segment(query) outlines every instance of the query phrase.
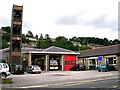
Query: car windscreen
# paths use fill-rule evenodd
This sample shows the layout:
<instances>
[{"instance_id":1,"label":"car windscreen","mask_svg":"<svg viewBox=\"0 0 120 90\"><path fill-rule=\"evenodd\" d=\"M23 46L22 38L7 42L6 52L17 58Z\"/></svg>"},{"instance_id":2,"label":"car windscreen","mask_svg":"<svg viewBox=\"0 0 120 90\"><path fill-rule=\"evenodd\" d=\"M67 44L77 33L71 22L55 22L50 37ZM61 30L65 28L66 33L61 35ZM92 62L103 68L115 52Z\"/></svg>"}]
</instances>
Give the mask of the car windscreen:
<instances>
[{"instance_id":1,"label":"car windscreen","mask_svg":"<svg viewBox=\"0 0 120 90\"><path fill-rule=\"evenodd\" d=\"M41 67L37 66L33 66L33 68L39 69Z\"/></svg>"},{"instance_id":2,"label":"car windscreen","mask_svg":"<svg viewBox=\"0 0 120 90\"><path fill-rule=\"evenodd\" d=\"M17 65L14 67L18 68L22 68L22 65Z\"/></svg>"}]
</instances>

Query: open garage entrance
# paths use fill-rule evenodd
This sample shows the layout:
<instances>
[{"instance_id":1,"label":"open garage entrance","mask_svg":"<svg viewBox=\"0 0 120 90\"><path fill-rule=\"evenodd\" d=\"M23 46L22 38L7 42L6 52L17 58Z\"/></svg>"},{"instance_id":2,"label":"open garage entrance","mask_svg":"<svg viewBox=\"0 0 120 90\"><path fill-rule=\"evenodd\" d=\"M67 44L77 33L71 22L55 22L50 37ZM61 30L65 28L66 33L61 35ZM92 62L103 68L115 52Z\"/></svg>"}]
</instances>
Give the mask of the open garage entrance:
<instances>
[{"instance_id":1,"label":"open garage entrance","mask_svg":"<svg viewBox=\"0 0 120 90\"><path fill-rule=\"evenodd\" d=\"M50 55L49 58L49 70L52 71L58 70L62 70L61 59L61 55Z\"/></svg>"},{"instance_id":2,"label":"open garage entrance","mask_svg":"<svg viewBox=\"0 0 120 90\"><path fill-rule=\"evenodd\" d=\"M43 54L44 55L38 54L32 54L31 58L32 62L31 64L33 65L37 65L41 67L41 70L45 70L45 65L44 67L45 59L45 55Z\"/></svg>"}]
</instances>

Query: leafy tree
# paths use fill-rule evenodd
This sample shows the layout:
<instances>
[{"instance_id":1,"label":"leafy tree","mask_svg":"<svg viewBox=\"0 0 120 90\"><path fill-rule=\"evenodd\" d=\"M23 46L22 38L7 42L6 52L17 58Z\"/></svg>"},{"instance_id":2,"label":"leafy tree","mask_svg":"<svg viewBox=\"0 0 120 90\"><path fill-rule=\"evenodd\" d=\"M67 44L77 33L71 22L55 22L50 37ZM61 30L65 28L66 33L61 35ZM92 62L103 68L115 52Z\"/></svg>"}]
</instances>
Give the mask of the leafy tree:
<instances>
[{"instance_id":1,"label":"leafy tree","mask_svg":"<svg viewBox=\"0 0 120 90\"><path fill-rule=\"evenodd\" d=\"M7 27L2 27L1 30L4 31L8 33L10 33L11 29L11 27L9 26L5 26Z\"/></svg>"},{"instance_id":2,"label":"leafy tree","mask_svg":"<svg viewBox=\"0 0 120 90\"><path fill-rule=\"evenodd\" d=\"M41 32L40 38L42 41L43 37L42 33Z\"/></svg>"},{"instance_id":3,"label":"leafy tree","mask_svg":"<svg viewBox=\"0 0 120 90\"><path fill-rule=\"evenodd\" d=\"M80 45L80 50L84 50L91 49L90 47L86 45L82 45L81 47Z\"/></svg>"},{"instance_id":4,"label":"leafy tree","mask_svg":"<svg viewBox=\"0 0 120 90\"><path fill-rule=\"evenodd\" d=\"M33 33L30 31L28 31L26 36L31 37L33 37Z\"/></svg>"},{"instance_id":5,"label":"leafy tree","mask_svg":"<svg viewBox=\"0 0 120 90\"><path fill-rule=\"evenodd\" d=\"M107 38L102 39L104 40L104 41L103 45L108 46L110 44Z\"/></svg>"},{"instance_id":6,"label":"leafy tree","mask_svg":"<svg viewBox=\"0 0 120 90\"><path fill-rule=\"evenodd\" d=\"M115 39L112 43L112 45L120 44L120 41L117 39Z\"/></svg>"},{"instance_id":7,"label":"leafy tree","mask_svg":"<svg viewBox=\"0 0 120 90\"><path fill-rule=\"evenodd\" d=\"M38 41L38 35L35 36Z\"/></svg>"},{"instance_id":8,"label":"leafy tree","mask_svg":"<svg viewBox=\"0 0 120 90\"><path fill-rule=\"evenodd\" d=\"M49 34L45 34L45 39L50 39Z\"/></svg>"},{"instance_id":9,"label":"leafy tree","mask_svg":"<svg viewBox=\"0 0 120 90\"><path fill-rule=\"evenodd\" d=\"M3 41L0 41L0 49L3 49L8 47L9 46L7 42L5 40L1 40Z\"/></svg>"},{"instance_id":10,"label":"leafy tree","mask_svg":"<svg viewBox=\"0 0 120 90\"><path fill-rule=\"evenodd\" d=\"M44 49L50 47L52 45L52 41L50 40L38 40L37 45L36 44L37 48L40 48Z\"/></svg>"},{"instance_id":11,"label":"leafy tree","mask_svg":"<svg viewBox=\"0 0 120 90\"><path fill-rule=\"evenodd\" d=\"M26 38L25 34L22 34L22 43L26 44L24 43L26 43Z\"/></svg>"},{"instance_id":12,"label":"leafy tree","mask_svg":"<svg viewBox=\"0 0 120 90\"><path fill-rule=\"evenodd\" d=\"M10 33L3 33L2 38L2 40L5 40L6 42L10 42Z\"/></svg>"},{"instance_id":13,"label":"leafy tree","mask_svg":"<svg viewBox=\"0 0 120 90\"><path fill-rule=\"evenodd\" d=\"M80 46L78 45L75 46L75 51L80 51Z\"/></svg>"},{"instance_id":14,"label":"leafy tree","mask_svg":"<svg viewBox=\"0 0 120 90\"><path fill-rule=\"evenodd\" d=\"M77 41L77 37L75 36L71 38L70 41Z\"/></svg>"},{"instance_id":15,"label":"leafy tree","mask_svg":"<svg viewBox=\"0 0 120 90\"><path fill-rule=\"evenodd\" d=\"M63 36L60 36L56 38L54 43L52 44L59 47L64 48L71 50L75 50L75 48L72 42L71 41L67 41L69 40Z\"/></svg>"},{"instance_id":16,"label":"leafy tree","mask_svg":"<svg viewBox=\"0 0 120 90\"><path fill-rule=\"evenodd\" d=\"M31 45L30 40L28 39L26 39L26 43Z\"/></svg>"}]
</instances>

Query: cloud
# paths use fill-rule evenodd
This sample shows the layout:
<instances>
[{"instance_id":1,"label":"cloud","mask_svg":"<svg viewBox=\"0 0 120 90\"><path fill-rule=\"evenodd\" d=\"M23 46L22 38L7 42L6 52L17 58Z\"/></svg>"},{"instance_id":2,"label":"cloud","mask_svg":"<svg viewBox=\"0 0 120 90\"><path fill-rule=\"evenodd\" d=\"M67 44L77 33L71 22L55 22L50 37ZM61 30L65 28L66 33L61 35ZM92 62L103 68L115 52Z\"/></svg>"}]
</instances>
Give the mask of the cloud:
<instances>
[{"instance_id":1,"label":"cloud","mask_svg":"<svg viewBox=\"0 0 120 90\"><path fill-rule=\"evenodd\" d=\"M67 17L65 16L61 18L56 21L56 24L67 25L73 25L74 23L74 25L79 23L78 18L78 16L73 16Z\"/></svg>"},{"instance_id":2,"label":"cloud","mask_svg":"<svg viewBox=\"0 0 120 90\"><path fill-rule=\"evenodd\" d=\"M77 15L69 16L65 16L56 20L56 24L61 25L73 25L88 26L93 26L95 28L109 28L114 31L117 30L118 30L118 25L117 18L112 18L114 19L108 18L108 15L106 14L97 16L96 18L90 19L91 18L87 19L83 19L81 16L84 14L80 15L82 14L75 14Z\"/></svg>"},{"instance_id":3,"label":"cloud","mask_svg":"<svg viewBox=\"0 0 120 90\"><path fill-rule=\"evenodd\" d=\"M117 27L118 23L117 25L117 18L111 19L107 19L108 15L101 15L103 16L98 16L98 17L90 21L87 21L83 24L86 25L91 25L95 27L96 28L110 28L112 30L118 30Z\"/></svg>"},{"instance_id":4,"label":"cloud","mask_svg":"<svg viewBox=\"0 0 120 90\"><path fill-rule=\"evenodd\" d=\"M1 16L0 17L1 17L0 20L0 26L7 25L7 26L10 25L12 24L10 24L11 22L8 18Z\"/></svg>"},{"instance_id":5,"label":"cloud","mask_svg":"<svg viewBox=\"0 0 120 90\"><path fill-rule=\"evenodd\" d=\"M62 17L57 19L55 23L61 25L75 25L80 23L79 17L85 13L85 11L81 11L81 12L73 15L65 16Z\"/></svg>"},{"instance_id":6,"label":"cloud","mask_svg":"<svg viewBox=\"0 0 120 90\"><path fill-rule=\"evenodd\" d=\"M30 28L31 26L31 24L30 23L25 21L24 23L23 21L23 28Z\"/></svg>"}]
</instances>

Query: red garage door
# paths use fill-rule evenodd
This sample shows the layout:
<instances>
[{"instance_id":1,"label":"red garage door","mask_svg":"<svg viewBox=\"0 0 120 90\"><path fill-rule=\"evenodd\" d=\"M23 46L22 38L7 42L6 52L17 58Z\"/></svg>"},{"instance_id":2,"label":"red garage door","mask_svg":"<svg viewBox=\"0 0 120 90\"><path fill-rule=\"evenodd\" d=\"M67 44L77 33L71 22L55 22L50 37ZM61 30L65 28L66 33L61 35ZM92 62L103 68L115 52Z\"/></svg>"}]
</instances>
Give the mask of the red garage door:
<instances>
[{"instance_id":1,"label":"red garage door","mask_svg":"<svg viewBox=\"0 0 120 90\"><path fill-rule=\"evenodd\" d=\"M74 65L76 62L76 56L72 55L64 55L65 66L64 67L65 71L69 71L72 66L74 66Z\"/></svg>"}]
</instances>

